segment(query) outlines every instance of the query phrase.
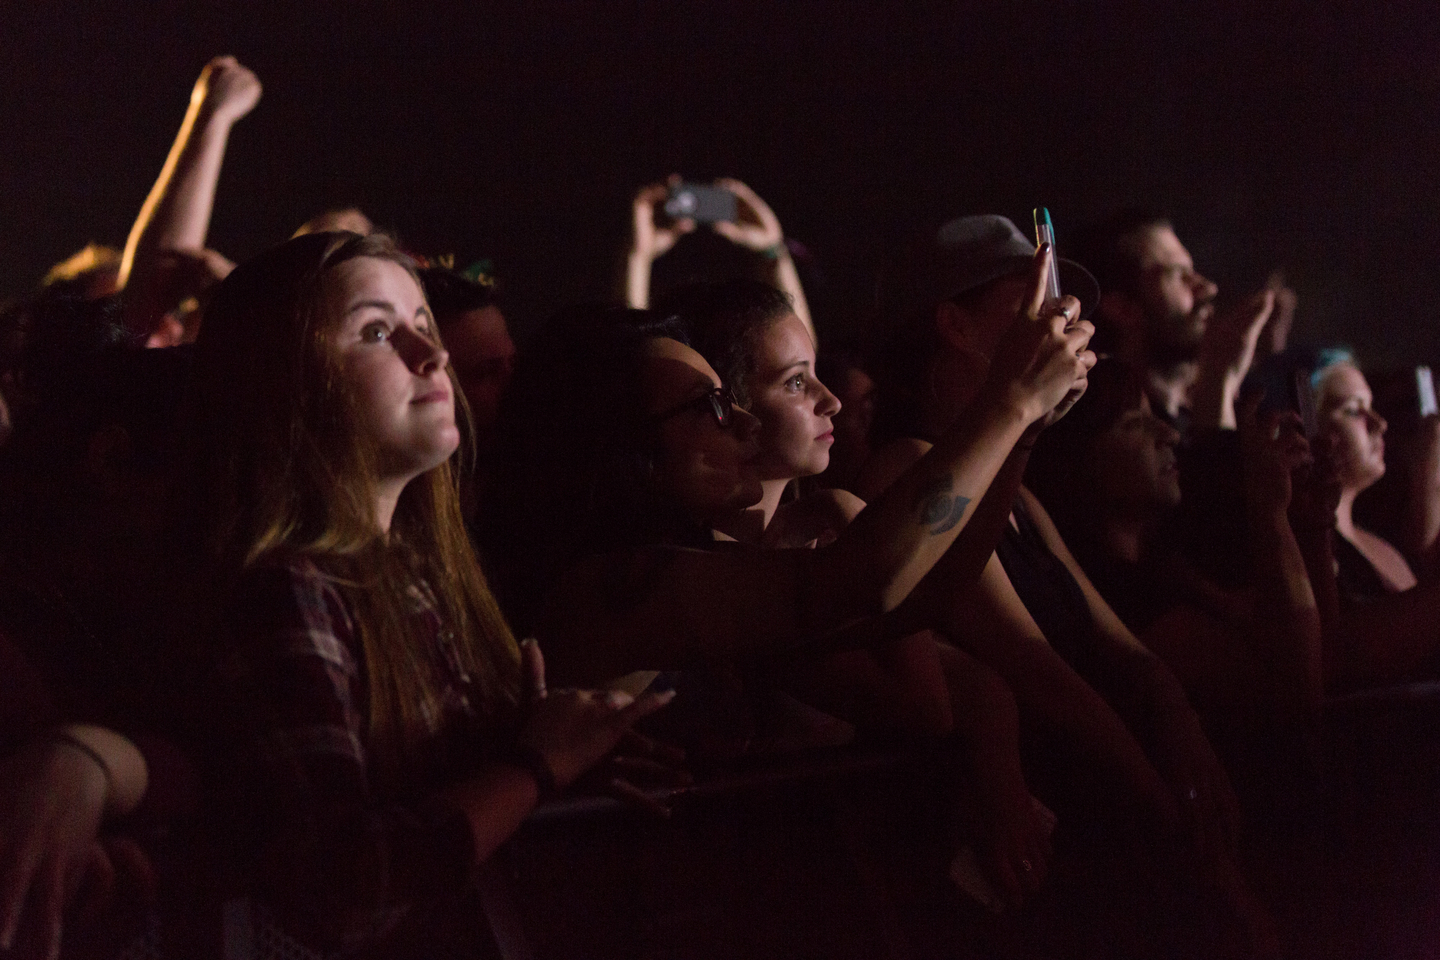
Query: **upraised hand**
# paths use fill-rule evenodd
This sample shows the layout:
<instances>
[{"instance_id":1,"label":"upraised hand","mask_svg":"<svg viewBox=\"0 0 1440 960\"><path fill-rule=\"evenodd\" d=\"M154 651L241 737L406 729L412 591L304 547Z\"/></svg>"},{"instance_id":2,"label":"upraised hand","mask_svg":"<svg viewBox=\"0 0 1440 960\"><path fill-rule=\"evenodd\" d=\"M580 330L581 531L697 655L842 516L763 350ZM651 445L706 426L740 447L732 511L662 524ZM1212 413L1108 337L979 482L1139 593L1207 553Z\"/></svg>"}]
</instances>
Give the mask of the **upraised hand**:
<instances>
[{"instance_id":1,"label":"upraised hand","mask_svg":"<svg viewBox=\"0 0 1440 960\"><path fill-rule=\"evenodd\" d=\"M722 178L715 181L715 186L721 187L733 194L737 200L736 210L737 218L735 222L718 221L712 225L715 232L738 245L757 252L778 251L785 239L779 220L768 205L747 185L733 178Z\"/></svg>"},{"instance_id":2,"label":"upraised hand","mask_svg":"<svg viewBox=\"0 0 1440 960\"><path fill-rule=\"evenodd\" d=\"M1241 383L1252 365L1261 335L1275 308L1277 296L1276 289L1265 288L1230 310L1211 319L1200 344L1197 362L1198 369L1191 405L1195 426L1203 428L1236 429L1235 407Z\"/></svg>"},{"instance_id":3,"label":"upraised hand","mask_svg":"<svg viewBox=\"0 0 1440 960\"><path fill-rule=\"evenodd\" d=\"M1285 514L1291 503L1293 492L1292 478L1296 471L1312 463L1310 447L1303 434L1303 427L1299 415L1293 412L1277 413L1262 417L1259 412L1264 393L1258 392L1243 399L1238 414L1238 426L1241 442L1246 492L1252 509L1267 514Z\"/></svg>"},{"instance_id":4,"label":"upraised hand","mask_svg":"<svg viewBox=\"0 0 1440 960\"><path fill-rule=\"evenodd\" d=\"M192 91L191 102L210 116L233 124L248 113L257 105L262 93L262 87L256 75L232 56L220 56L211 60L202 71Z\"/></svg>"},{"instance_id":5,"label":"upraised hand","mask_svg":"<svg viewBox=\"0 0 1440 960\"><path fill-rule=\"evenodd\" d=\"M1003 402L1021 412L1029 424L1046 418L1057 419L1085 392L1089 372L1097 358L1087 347L1095 328L1087 321L1079 320L1080 302L1070 295L1046 307L1046 272L1053 251L1047 244L1037 251L1030 270L1030 292L1020 314L1003 335L992 355L986 390L999 392Z\"/></svg>"},{"instance_id":6,"label":"upraised hand","mask_svg":"<svg viewBox=\"0 0 1440 960\"><path fill-rule=\"evenodd\" d=\"M694 231L696 225L694 220L686 218L675 221L667 226L657 225L655 213L657 207L662 205L673 187L681 182L680 175L674 174L665 181L645 186L636 195L632 204L632 242L631 255L652 262L671 249L681 236Z\"/></svg>"}]
</instances>

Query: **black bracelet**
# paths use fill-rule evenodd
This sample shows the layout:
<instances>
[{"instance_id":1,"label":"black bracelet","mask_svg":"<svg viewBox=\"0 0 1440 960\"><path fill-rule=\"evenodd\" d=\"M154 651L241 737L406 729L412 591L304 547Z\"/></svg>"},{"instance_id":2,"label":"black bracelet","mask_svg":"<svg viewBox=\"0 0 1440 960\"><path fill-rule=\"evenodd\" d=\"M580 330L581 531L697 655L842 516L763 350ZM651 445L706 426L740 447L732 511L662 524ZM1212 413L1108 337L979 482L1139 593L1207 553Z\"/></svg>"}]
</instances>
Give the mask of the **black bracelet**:
<instances>
[{"instance_id":1,"label":"black bracelet","mask_svg":"<svg viewBox=\"0 0 1440 960\"><path fill-rule=\"evenodd\" d=\"M97 764L101 770L106 783L106 794L107 804L114 793L114 778L109 765L102 755L93 747L68 731L62 729L51 732L46 739L49 743L67 745L85 754Z\"/></svg>"},{"instance_id":2,"label":"black bracelet","mask_svg":"<svg viewBox=\"0 0 1440 960\"><path fill-rule=\"evenodd\" d=\"M512 747L507 756L505 762L528 772L536 783L538 795L541 803L559 795L560 790L554 773L549 763L541 751L531 744L518 740Z\"/></svg>"}]
</instances>

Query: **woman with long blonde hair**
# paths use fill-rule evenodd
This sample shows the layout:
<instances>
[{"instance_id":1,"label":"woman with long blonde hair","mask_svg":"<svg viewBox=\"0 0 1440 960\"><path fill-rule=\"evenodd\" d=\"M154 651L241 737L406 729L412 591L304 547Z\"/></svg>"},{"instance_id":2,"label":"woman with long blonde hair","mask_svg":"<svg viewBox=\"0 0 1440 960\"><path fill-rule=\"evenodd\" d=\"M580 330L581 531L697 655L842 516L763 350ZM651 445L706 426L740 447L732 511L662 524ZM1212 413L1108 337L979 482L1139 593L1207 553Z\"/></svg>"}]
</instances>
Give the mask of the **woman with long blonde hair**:
<instances>
[{"instance_id":1,"label":"woman with long blonde hair","mask_svg":"<svg viewBox=\"0 0 1440 960\"><path fill-rule=\"evenodd\" d=\"M286 925L331 946L401 951L416 923L430 925L435 908L461 894L473 866L501 845L546 791L565 786L606 755L635 720L664 704L669 696L545 690L543 664L533 643L517 645L495 603L466 537L457 494L456 463L466 433L464 407L414 268L386 237L337 233L300 236L240 267L218 288L197 342L188 412L189 468L182 477L179 557L203 585L204 614L222 645L214 653L226 707L222 740L237 751L220 775L239 836L249 840L249 876Z\"/></svg>"}]
</instances>

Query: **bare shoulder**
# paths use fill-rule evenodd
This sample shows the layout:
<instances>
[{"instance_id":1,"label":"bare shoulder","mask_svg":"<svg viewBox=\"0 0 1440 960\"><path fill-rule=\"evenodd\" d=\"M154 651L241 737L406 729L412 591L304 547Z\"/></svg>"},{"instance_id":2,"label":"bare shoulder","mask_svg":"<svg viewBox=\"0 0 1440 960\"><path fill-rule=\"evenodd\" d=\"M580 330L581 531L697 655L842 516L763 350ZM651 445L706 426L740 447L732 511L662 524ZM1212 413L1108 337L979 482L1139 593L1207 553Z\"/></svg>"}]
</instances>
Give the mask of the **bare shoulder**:
<instances>
[{"instance_id":1,"label":"bare shoulder","mask_svg":"<svg viewBox=\"0 0 1440 960\"><path fill-rule=\"evenodd\" d=\"M930 450L933 444L918 438L908 437L896 440L875 451L867 460L856 483L856 492L861 499L867 502L874 500Z\"/></svg>"}]
</instances>

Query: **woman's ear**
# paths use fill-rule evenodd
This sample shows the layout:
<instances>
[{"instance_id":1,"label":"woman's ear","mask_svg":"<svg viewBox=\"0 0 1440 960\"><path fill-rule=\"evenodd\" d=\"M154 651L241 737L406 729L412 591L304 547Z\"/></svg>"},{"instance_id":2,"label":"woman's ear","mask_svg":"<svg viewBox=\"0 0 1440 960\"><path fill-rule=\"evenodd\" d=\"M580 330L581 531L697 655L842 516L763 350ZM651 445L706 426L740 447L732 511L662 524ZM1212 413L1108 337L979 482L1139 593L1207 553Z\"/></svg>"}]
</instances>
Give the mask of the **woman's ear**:
<instances>
[{"instance_id":1,"label":"woman's ear","mask_svg":"<svg viewBox=\"0 0 1440 960\"><path fill-rule=\"evenodd\" d=\"M133 457L133 442L126 428L118 424L110 424L92 433L87 444L85 463L86 475L95 489L108 499L122 493L130 484L131 465Z\"/></svg>"}]
</instances>

